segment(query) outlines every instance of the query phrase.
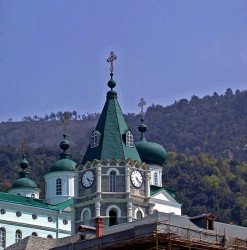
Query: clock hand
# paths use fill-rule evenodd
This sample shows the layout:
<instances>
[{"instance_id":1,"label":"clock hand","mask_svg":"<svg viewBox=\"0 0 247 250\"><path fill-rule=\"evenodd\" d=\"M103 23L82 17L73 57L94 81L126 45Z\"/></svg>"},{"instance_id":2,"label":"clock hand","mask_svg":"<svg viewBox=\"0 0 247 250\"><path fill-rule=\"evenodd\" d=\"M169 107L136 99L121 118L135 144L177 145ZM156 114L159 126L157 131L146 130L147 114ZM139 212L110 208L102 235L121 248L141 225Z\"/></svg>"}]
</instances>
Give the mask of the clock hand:
<instances>
[{"instance_id":1,"label":"clock hand","mask_svg":"<svg viewBox=\"0 0 247 250\"><path fill-rule=\"evenodd\" d=\"M140 184L141 182L138 178L137 176L136 179Z\"/></svg>"},{"instance_id":2,"label":"clock hand","mask_svg":"<svg viewBox=\"0 0 247 250\"><path fill-rule=\"evenodd\" d=\"M91 183L93 182L88 178L87 179L89 183Z\"/></svg>"}]
</instances>

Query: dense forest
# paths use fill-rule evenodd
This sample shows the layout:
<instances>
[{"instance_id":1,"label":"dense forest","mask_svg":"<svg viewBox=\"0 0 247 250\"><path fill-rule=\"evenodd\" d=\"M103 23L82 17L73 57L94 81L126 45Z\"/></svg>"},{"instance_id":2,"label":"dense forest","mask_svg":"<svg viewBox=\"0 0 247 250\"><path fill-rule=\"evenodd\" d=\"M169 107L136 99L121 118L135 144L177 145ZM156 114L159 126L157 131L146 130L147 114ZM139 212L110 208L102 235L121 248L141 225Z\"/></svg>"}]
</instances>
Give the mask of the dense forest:
<instances>
[{"instance_id":1,"label":"dense forest","mask_svg":"<svg viewBox=\"0 0 247 250\"><path fill-rule=\"evenodd\" d=\"M177 191L176 195L178 200L183 203L183 213L191 216L209 212L213 212L217 217L218 220L229 223L234 223L247 226L247 163L243 162L239 162L232 160L218 160L208 155L202 154L198 156L193 156L187 157L187 155L170 152L167 156L167 160L164 166L163 177L163 186L173 189ZM44 183L43 174L48 171L49 167L59 158L59 149L42 147L37 149L28 148L27 156L30 166L29 168L30 176L42 190L41 197L44 197ZM11 184L18 176L20 157L21 153L19 148L9 147L0 147L0 177L1 175L0 191L4 192L11 187ZM74 151L72 155L72 159L78 162L82 159L79 151Z\"/></svg>"},{"instance_id":2,"label":"dense forest","mask_svg":"<svg viewBox=\"0 0 247 250\"><path fill-rule=\"evenodd\" d=\"M189 100L183 99L165 107L158 105L152 105L148 107L145 116L145 123L149 126L146 135L147 139L162 144L168 152L167 160L164 166L163 181L165 187L177 190L177 199L183 203L183 213L192 216L207 212L214 212L218 220L229 223L234 223L247 226L247 100L247 91L238 91L234 93L229 88L224 95L215 94L201 98L194 96ZM19 146L23 136L27 137L28 145L27 157L30 164L30 176L42 190L44 196L44 180L42 176L59 157L59 143L62 139L63 127L61 121L62 111L41 117L33 116L24 117L22 122L14 122L11 118L6 122L0 123L0 191L6 191L17 177L21 155ZM68 112L69 120L67 130L68 138L71 144L71 158L77 162L81 161L88 143L89 135L96 124L100 114L79 115L76 111ZM136 139L140 136L137 128L140 122L140 115L126 113L125 118Z\"/></svg>"}]
</instances>

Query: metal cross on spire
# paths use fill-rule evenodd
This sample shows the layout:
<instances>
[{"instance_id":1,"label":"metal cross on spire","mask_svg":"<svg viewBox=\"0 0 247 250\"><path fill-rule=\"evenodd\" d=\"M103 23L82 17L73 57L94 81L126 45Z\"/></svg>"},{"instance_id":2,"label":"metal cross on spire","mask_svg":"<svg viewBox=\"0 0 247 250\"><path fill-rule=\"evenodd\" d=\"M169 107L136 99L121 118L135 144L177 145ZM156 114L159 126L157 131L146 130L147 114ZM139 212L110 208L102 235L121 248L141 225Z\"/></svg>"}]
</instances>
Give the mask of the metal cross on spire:
<instances>
[{"instance_id":1,"label":"metal cross on spire","mask_svg":"<svg viewBox=\"0 0 247 250\"><path fill-rule=\"evenodd\" d=\"M146 104L146 100L145 102L144 98L141 98L139 103L138 104L139 107L141 107L141 118L143 121L144 117L144 107Z\"/></svg>"},{"instance_id":2,"label":"metal cross on spire","mask_svg":"<svg viewBox=\"0 0 247 250\"><path fill-rule=\"evenodd\" d=\"M21 149L23 154L25 154L27 150L27 141L25 137L23 137L20 145Z\"/></svg>"},{"instance_id":3,"label":"metal cross on spire","mask_svg":"<svg viewBox=\"0 0 247 250\"><path fill-rule=\"evenodd\" d=\"M63 116L61 120L62 124L63 122L64 128L64 134L66 134L67 124L68 120L69 120L67 112L64 112Z\"/></svg>"},{"instance_id":4,"label":"metal cross on spire","mask_svg":"<svg viewBox=\"0 0 247 250\"><path fill-rule=\"evenodd\" d=\"M111 74L113 74L114 66L113 68L113 63L117 58L117 56L113 53L115 52L111 52L109 58L108 56L107 62L110 63L111 67L110 65L110 70Z\"/></svg>"}]
</instances>

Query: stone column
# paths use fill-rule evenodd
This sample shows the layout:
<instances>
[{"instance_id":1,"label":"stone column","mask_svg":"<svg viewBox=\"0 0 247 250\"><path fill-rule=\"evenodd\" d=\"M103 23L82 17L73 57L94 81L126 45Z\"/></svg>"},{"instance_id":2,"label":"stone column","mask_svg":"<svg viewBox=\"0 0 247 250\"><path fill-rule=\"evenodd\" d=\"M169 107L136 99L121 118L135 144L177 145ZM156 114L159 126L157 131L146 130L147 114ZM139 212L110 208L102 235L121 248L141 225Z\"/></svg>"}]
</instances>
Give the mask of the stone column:
<instances>
[{"instance_id":1,"label":"stone column","mask_svg":"<svg viewBox=\"0 0 247 250\"><path fill-rule=\"evenodd\" d=\"M95 205L95 215L96 219L98 217L100 217L100 209L101 205L100 202L96 202Z\"/></svg>"},{"instance_id":2,"label":"stone column","mask_svg":"<svg viewBox=\"0 0 247 250\"><path fill-rule=\"evenodd\" d=\"M146 170L145 173L145 193L146 197L150 197L150 170Z\"/></svg>"},{"instance_id":3,"label":"stone column","mask_svg":"<svg viewBox=\"0 0 247 250\"><path fill-rule=\"evenodd\" d=\"M128 165L126 165L125 170L125 186L126 198L131 198L130 187L130 169ZM128 201L127 204L127 222L132 222L132 202Z\"/></svg>"},{"instance_id":4,"label":"stone column","mask_svg":"<svg viewBox=\"0 0 247 250\"><path fill-rule=\"evenodd\" d=\"M77 177L79 177L79 173L78 169L80 166L80 165L79 163L76 167L76 170L74 174L74 198L77 199L78 199L79 194L78 190L79 192L78 187L79 183L78 182L79 178Z\"/></svg>"},{"instance_id":5,"label":"stone column","mask_svg":"<svg viewBox=\"0 0 247 250\"><path fill-rule=\"evenodd\" d=\"M126 165L125 170L125 192L129 194L130 194L130 170L128 165ZM130 196L128 195L127 195L128 197Z\"/></svg>"},{"instance_id":6,"label":"stone column","mask_svg":"<svg viewBox=\"0 0 247 250\"><path fill-rule=\"evenodd\" d=\"M127 202L127 222L132 222L132 202Z\"/></svg>"},{"instance_id":7,"label":"stone column","mask_svg":"<svg viewBox=\"0 0 247 250\"><path fill-rule=\"evenodd\" d=\"M101 165L97 165L96 168L96 172L97 186L97 197L100 198L101 198L101 189L102 191L101 186Z\"/></svg>"}]
</instances>

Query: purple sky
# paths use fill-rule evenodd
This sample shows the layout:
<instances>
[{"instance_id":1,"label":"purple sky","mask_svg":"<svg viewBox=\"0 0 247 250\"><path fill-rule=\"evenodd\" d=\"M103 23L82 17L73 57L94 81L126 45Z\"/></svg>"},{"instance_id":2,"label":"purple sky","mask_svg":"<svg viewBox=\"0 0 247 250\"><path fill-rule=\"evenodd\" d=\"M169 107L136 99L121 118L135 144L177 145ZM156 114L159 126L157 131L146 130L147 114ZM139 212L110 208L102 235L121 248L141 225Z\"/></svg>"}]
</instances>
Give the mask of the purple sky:
<instances>
[{"instance_id":1,"label":"purple sky","mask_svg":"<svg viewBox=\"0 0 247 250\"><path fill-rule=\"evenodd\" d=\"M109 77L109 67L105 61L112 49L118 57L115 67L115 78L121 106L124 113L133 112L139 112L137 104L141 97L145 98L148 105L155 104L167 105L182 98L190 99L193 94L202 97L215 91L222 95L228 87L243 90L247 88L247 0L233 0L171 0L136 1L130 0L113 1L73 0L52 0L48 1L40 0L1 0L0 5L0 74L1 92L0 105L1 109L0 121L10 119L19 120L26 115L43 115L51 112L76 110L81 114L89 112L101 112L105 99Z\"/></svg>"}]
</instances>

